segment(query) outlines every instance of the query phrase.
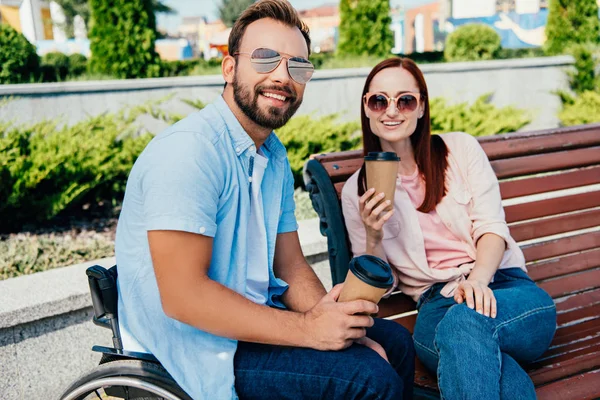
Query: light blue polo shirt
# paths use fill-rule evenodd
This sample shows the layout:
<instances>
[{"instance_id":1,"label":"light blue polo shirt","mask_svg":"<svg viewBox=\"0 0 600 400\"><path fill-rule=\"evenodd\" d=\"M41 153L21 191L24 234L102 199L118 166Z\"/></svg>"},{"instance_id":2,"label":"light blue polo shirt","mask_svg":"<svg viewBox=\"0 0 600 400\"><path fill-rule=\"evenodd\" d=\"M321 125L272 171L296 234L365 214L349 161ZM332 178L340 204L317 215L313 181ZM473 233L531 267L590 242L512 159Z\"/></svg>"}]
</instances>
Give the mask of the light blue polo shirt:
<instances>
[{"instance_id":1,"label":"light blue polo shirt","mask_svg":"<svg viewBox=\"0 0 600 400\"><path fill-rule=\"evenodd\" d=\"M245 296L248 262L247 235L253 233L253 227L249 226L253 168L256 150L253 142L243 129L223 99L219 97L214 103L182 120L154 138L135 162L129 177L116 233L116 256L118 268L119 320L125 349L149 352L156 357L184 390L195 399L235 399L233 360L238 341L216 336L168 317L163 312L148 245L147 230L178 230L214 237L209 277ZM287 288L287 284L273 275L273 263L276 234L298 230L294 214L293 179L285 148L273 132L263 145L269 156L261 186L267 242L269 281L267 306L284 307L279 298Z\"/></svg>"}]
</instances>

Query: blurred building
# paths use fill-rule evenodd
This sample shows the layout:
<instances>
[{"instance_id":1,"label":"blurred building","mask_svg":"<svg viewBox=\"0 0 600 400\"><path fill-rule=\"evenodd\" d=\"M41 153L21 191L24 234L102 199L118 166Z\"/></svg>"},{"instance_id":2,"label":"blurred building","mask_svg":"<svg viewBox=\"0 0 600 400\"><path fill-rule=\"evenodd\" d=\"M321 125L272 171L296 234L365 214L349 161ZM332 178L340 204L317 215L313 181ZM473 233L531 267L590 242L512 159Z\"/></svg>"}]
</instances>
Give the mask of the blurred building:
<instances>
[{"instance_id":1,"label":"blurred building","mask_svg":"<svg viewBox=\"0 0 600 400\"><path fill-rule=\"evenodd\" d=\"M168 38L166 39L159 39L155 41L155 48L161 59L166 61L183 60L190 59L194 57L192 46L186 38Z\"/></svg>"},{"instance_id":2,"label":"blurred building","mask_svg":"<svg viewBox=\"0 0 600 400\"><path fill-rule=\"evenodd\" d=\"M50 9L50 3L46 1L36 0L0 0L0 23L6 23L25 36L32 44L39 40L50 40L54 39L52 16Z\"/></svg>"},{"instance_id":3,"label":"blurred building","mask_svg":"<svg viewBox=\"0 0 600 400\"><path fill-rule=\"evenodd\" d=\"M178 31L180 36L187 39L192 47L195 58L199 56L206 59L221 56L223 52L223 44L227 44L227 39L229 35L229 31L225 24L220 20L210 22L204 17L195 16L197 17L184 17ZM223 35L227 36L223 43Z\"/></svg>"},{"instance_id":4,"label":"blurred building","mask_svg":"<svg viewBox=\"0 0 600 400\"><path fill-rule=\"evenodd\" d=\"M446 37L459 26L467 24L484 24L490 26L500 35L502 47L507 48L522 48L542 46L545 41L545 27L548 15L548 0L438 0L422 6L406 10L404 25L404 47L406 53L415 52L438 51L443 49Z\"/></svg>"},{"instance_id":5,"label":"blurred building","mask_svg":"<svg viewBox=\"0 0 600 400\"><path fill-rule=\"evenodd\" d=\"M311 35L311 50L316 53L325 52L331 52L335 50L337 39L340 20L339 6L336 3L331 5L326 5L310 9L299 11L300 18L308 25Z\"/></svg>"}]
</instances>

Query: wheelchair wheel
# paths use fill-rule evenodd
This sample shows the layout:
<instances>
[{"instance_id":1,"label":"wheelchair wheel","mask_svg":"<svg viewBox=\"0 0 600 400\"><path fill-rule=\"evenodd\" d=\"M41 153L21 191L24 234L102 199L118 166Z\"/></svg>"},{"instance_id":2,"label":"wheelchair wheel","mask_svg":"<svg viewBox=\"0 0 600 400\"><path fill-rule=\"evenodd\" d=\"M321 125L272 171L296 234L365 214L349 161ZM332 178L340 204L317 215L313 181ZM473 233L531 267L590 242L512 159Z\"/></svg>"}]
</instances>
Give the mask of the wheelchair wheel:
<instances>
[{"instance_id":1,"label":"wheelchair wheel","mask_svg":"<svg viewBox=\"0 0 600 400\"><path fill-rule=\"evenodd\" d=\"M102 363L93 370L82 376L69 387L60 398L64 400L120 399L129 400L192 400L177 384L161 365L147 361L122 359Z\"/></svg>"}]
</instances>

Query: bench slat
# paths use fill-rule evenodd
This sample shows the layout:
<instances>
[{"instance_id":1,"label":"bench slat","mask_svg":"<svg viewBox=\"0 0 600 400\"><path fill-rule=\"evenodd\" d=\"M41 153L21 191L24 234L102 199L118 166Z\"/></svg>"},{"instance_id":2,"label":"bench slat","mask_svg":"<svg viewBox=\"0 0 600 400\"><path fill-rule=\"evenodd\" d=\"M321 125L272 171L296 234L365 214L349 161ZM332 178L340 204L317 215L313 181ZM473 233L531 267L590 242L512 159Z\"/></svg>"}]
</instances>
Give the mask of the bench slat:
<instances>
[{"instance_id":1,"label":"bench slat","mask_svg":"<svg viewBox=\"0 0 600 400\"><path fill-rule=\"evenodd\" d=\"M548 172L573 168L597 165L600 159L600 146L597 147L585 148L574 150L563 151L545 154L541 154L508 159L504 159L491 161L491 165L499 179L521 176L537 173Z\"/></svg>"},{"instance_id":2,"label":"bench slat","mask_svg":"<svg viewBox=\"0 0 600 400\"><path fill-rule=\"evenodd\" d=\"M539 281L585 270L597 267L600 267L600 249L593 249L593 250L561 257L533 264L527 266L529 276L535 281Z\"/></svg>"},{"instance_id":3,"label":"bench slat","mask_svg":"<svg viewBox=\"0 0 600 400\"><path fill-rule=\"evenodd\" d=\"M411 334L414 332L414 328L416 321L417 315L415 314L411 314L413 315L404 316L404 317L389 319L405 327Z\"/></svg>"},{"instance_id":4,"label":"bench slat","mask_svg":"<svg viewBox=\"0 0 600 400\"><path fill-rule=\"evenodd\" d=\"M576 194L548 199L513 205L504 207L506 218L506 223L510 223L564 213L581 210L588 208L592 208L600 205L600 190Z\"/></svg>"},{"instance_id":5,"label":"bench slat","mask_svg":"<svg viewBox=\"0 0 600 400\"><path fill-rule=\"evenodd\" d=\"M583 399L590 399L600 397L600 386L596 382L600 381L600 369L595 370L572 376L566 379L548 384L536 389L536 393L539 399L548 400Z\"/></svg>"},{"instance_id":6,"label":"bench slat","mask_svg":"<svg viewBox=\"0 0 600 400\"><path fill-rule=\"evenodd\" d=\"M353 159L348 159L330 162L322 162L323 167L324 167L331 179L333 183L344 181L344 182L362 166L363 162L363 158L355 158Z\"/></svg>"},{"instance_id":7,"label":"bench slat","mask_svg":"<svg viewBox=\"0 0 600 400\"><path fill-rule=\"evenodd\" d=\"M363 158L363 149L358 150L353 150L338 152L327 153L323 154L315 155L314 158L315 159L322 163L350 159Z\"/></svg>"},{"instance_id":8,"label":"bench slat","mask_svg":"<svg viewBox=\"0 0 600 400\"><path fill-rule=\"evenodd\" d=\"M569 296L559 299L555 300L558 314L583 307L600 303L600 288L598 288L585 292Z\"/></svg>"},{"instance_id":9,"label":"bench slat","mask_svg":"<svg viewBox=\"0 0 600 400\"><path fill-rule=\"evenodd\" d=\"M522 222L510 225L510 232L512 237L517 241L523 241L582 229L600 226L600 208L588 210L580 212L564 215L548 217L543 219L527 222Z\"/></svg>"},{"instance_id":10,"label":"bench slat","mask_svg":"<svg viewBox=\"0 0 600 400\"><path fill-rule=\"evenodd\" d=\"M600 233L598 230L597 232L593 232L581 234L530 245L524 246L522 248L526 261L529 262L556 257L568 254L592 249L600 247Z\"/></svg>"},{"instance_id":11,"label":"bench slat","mask_svg":"<svg viewBox=\"0 0 600 400\"><path fill-rule=\"evenodd\" d=\"M600 304L597 304L558 314L557 318L557 322L560 327L565 325L574 323L578 321L582 322L585 320L590 320L596 318L600 315Z\"/></svg>"},{"instance_id":12,"label":"bench slat","mask_svg":"<svg viewBox=\"0 0 600 400\"><path fill-rule=\"evenodd\" d=\"M579 341L563 346L553 348L549 350L538 360L535 362L540 362L562 355L570 353L584 349L595 345L600 344L600 336L596 336L588 339Z\"/></svg>"},{"instance_id":13,"label":"bench slat","mask_svg":"<svg viewBox=\"0 0 600 400\"><path fill-rule=\"evenodd\" d=\"M546 176L521 179L500 182L500 188L503 199L507 199L535 194L543 193L599 183L600 183L600 166L596 166L578 170L559 173Z\"/></svg>"},{"instance_id":14,"label":"bench slat","mask_svg":"<svg viewBox=\"0 0 600 400\"><path fill-rule=\"evenodd\" d=\"M572 353L553 359L551 365L540 365L542 366L529 374L533 382L536 386L555 381L559 379L598 368L600 367L600 345L583 350L583 354ZM535 363L532 367L538 367Z\"/></svg>"},{"instance_id":15,"label":"bench slat","mask_svg":"<svg viewBox=\"0 0 600 400\"><path fill-rule=\"evenodd\" d=\"M343 188L345 185L345 181L343 182L339 182L334 184L334 187L339 199L341 200L341 196Z\"/></svg>"},{"instance_id":16,"label":"bench slat","mask_svg":"<svg viewBox=\"0 0 600 400\"><path fill-rule=\"evenodd\" d=\"M600 318L596 319L569 326L561 327L557 329L556 333L551 345L551 348L567 345L575 341L600 336Z\"/></svg>"},{"instance_id":17,"label":"bench slat","mask_svg":"<svg viewBox=\"0 0 600 400\"><path fill-rule=\"evenodd\" d=\"M528 155L589 146L600 145L600 124L591 124L591 125L566 128L552 129L533 132L522 132L488 136L477 138L490 160Z\"/></svg>"},{"instance_id":18,"label":"bench slat","mask_svg":"<svg viewBox=\"0 0 600 400\"><path fill-rule=\"evenodd\" d=\"M546 281L539 282L538 286L545 290L552 298L562 297L569 294L600 287L600 269L593 269L568 276Z\"/></svg>"},{"instance_id":19,"label":"bench slat","mask_svg":"<svg viewBox=\"0 0 600 400\"><path fill-rule=\"evenodd\" d=\"M415 302L409 297L401 293L396 293L386 299L382 299L379 305L379 311L377 315L380 318L384 318L395 315L415 310Z\"/></svg>"}]
</instances>

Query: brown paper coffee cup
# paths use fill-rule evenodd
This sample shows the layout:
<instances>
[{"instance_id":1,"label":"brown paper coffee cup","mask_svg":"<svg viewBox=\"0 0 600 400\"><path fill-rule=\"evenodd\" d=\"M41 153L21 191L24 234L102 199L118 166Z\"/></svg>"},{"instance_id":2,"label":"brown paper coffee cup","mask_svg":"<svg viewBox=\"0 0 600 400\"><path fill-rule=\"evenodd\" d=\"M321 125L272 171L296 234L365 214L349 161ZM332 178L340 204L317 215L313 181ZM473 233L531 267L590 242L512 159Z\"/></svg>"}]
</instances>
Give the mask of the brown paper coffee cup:
<instances>
[{"instance_id":1,"label":"brown paper coffee cup","mask_svg":"<svg viewBox=\"0 0 600 400\"><path fill-rule=\"evenodd\" d=\"M349 270L341 293L338 299L339 302L351 301L360 299L378 303L384 294L392 287L394 280L391 268L388 264L379 258L371 255L364 255L352 259L349 265Z\"/></svg>"},{"instance_id":2,"label":"brown paper coffee cup","mask_svg":"<svg viewBox=\"0 0 600 400\"><path fill-rule=\"evenodd\" d=\"M386 195L382 201L390 200L391 204L385 210L393 210L394 196L396 188L396 181L398 170L398 165L400 158L393 152L370 152L365 158L367 190L374 187L376 190L375 195L382 192Z\"/></svg>"}]
</instances>

